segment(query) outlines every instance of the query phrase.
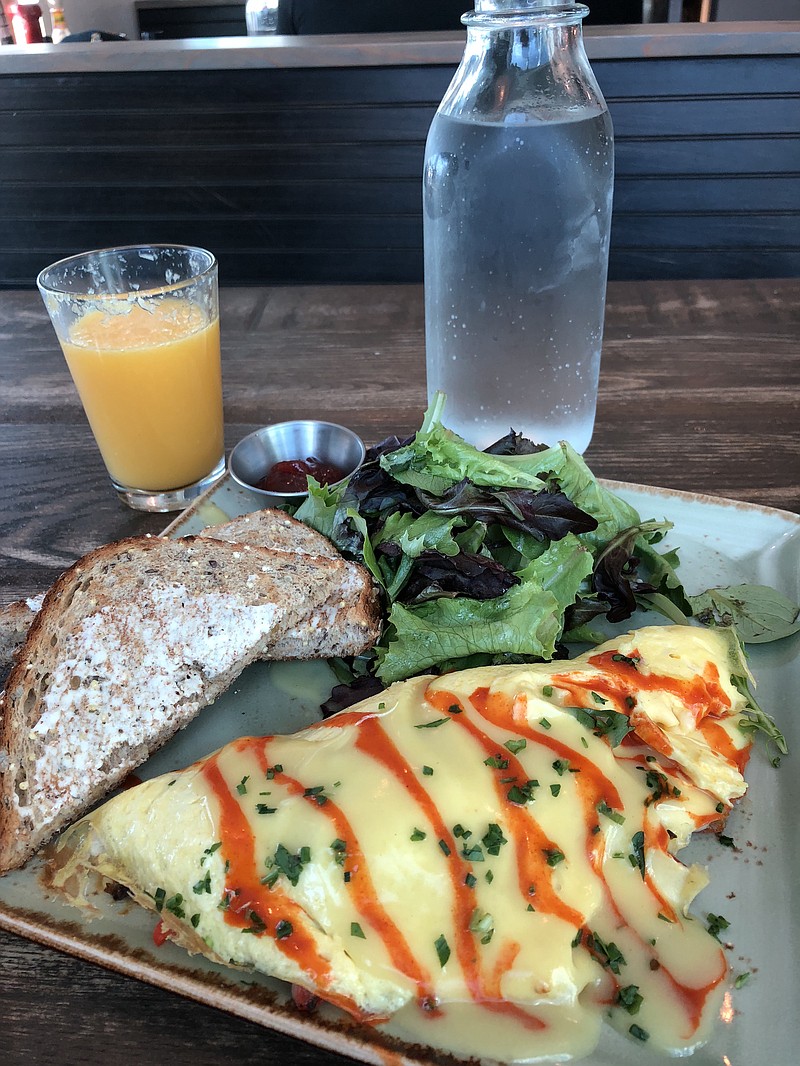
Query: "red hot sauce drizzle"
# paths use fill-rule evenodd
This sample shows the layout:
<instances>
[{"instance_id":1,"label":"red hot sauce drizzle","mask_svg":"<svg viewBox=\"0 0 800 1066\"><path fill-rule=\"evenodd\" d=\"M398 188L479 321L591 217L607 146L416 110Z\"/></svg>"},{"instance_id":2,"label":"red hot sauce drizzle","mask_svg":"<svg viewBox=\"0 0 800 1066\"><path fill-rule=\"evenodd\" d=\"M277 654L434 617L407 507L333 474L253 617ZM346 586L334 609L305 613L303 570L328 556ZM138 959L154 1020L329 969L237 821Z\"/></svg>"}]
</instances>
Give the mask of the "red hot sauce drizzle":
<instances>
[{"instance_id":1,"label":"red hot sauce drizzle","mask_svg":"<svg viewBox=\"0 0 800 1066\"><path fill-rule=\"evenodd\" d=\"M475 935L469 928L476 900L467 878L472 866L460 856L458 845L435 802L381 723L380 717L354 711L321 723L321 728L356 727L355 747L385 768L400 783L449 852L447 870L451 882L455 952L471 999L484 1009L513 1016L531 1029L546 1029L545 1021L501 996L502 977L512 968L521 946L510 940L503 944L491 974L483 971ZM291 922L292 934L276 940L276 945L305 971L322 996L357 1017L363 1017L352 1001L331 991L331 964L321 956L307 927L305 911L276 885L265 887L258 874L254 833L214 758L204 763L202 771L218 800L223 854L227 860L225 921L240 928L252 926L255 918L265 926L257 935L273 935L280 919ZM527 723L525 696L512 697L480 687L469 696L476 713L496 728L507 729L569 762L584 813L587 857L602 887L613 928L627 924L603 874L604 851L601 833L597 833L598 806L605 804L615 812L623 809L618 789L588 756ZM589 660L604 673L585 680L566 673L554 676L551 682L566 691L574 706L595 707L591 693L601 694L630 718L641 739L668 757L672 748L659 729L653 738L635 724L635 692L642 689L672 691L702 720L725 711L730 704L710 664L703 677L686 682L642 673L610 652ZM381 903L358 840L345 813L327 796L324 805L297 779L273 768L275 779L293 796L300 796L330 820L337 837L346 842L347 868L355 875L345 882L358 912L382 940L393 965L416 985L418 1005L430 1014L439 1013L431 977ZM528 903L531 884L536 886L536 909L567 922L580 933L580 945L593 953L593 935L583 915L563 901L553 886L553 871L546 858L559 845L545 834L528 807L509 799L508 777L524 783L528 777L520 760L503 750L508 770L494 776L494 786L504 814L504 824L514 844L520 894ZM683 1004L694 1033L709 995L727 972L722 954L718 977L699 989L682 985L658 960L656 950L631 926L627 927L643 953ZM496 756L499 744L464 713L450 717L488 756ZM650 826L643 806L642 825L647 848L667 850L667 831ZM451 693L429 687L425 697L436 710L447 713L460 700ZM269 739L244 738L237 746L254 754L266 774ZM611 1004L622 982L606 971L601 994ZM645 873L645 880L666 918L673 922L677 917Z\"/></svg>"},{"instance_id":2,"label":"red hot sauce drizzle","mask_svg":"<svg viewBox=\"0 0 800 1066\"><path fill-rule=\"evenodd\" d=\"M320 989L325 998L356 1017L363 1017L353 1001L333 992L330 987L333 975L329 961L318 952L313 939L306 928L306 916L302 908L276 886L271 889L262 884L258 873L255 851L255 837L246 817L219 768L217 756L202 764L202 772L219 804L219 831L227 864L224 919L227 923L240 928L253 928L256 918L265 926L254 935L273 935L279 951L294 959ZM292 934L281 939L275 934L280 920L291 922ZM251 738L236 743L240 751L258 742Z\"/></svg>"},{"instance_id":3,"label":"red hot sauce drizzle","mask_svg":"<svg viewBox=\"0 0 800 1066\"><path fill-rule=\"evenodd\" d=\"M382 764L404 787L426 817L438 839L445 842L450 852L447 860L454 901L453 927L456 932L456 953L470 995L474 1002L487 1010L512 1015L528 1028L540 1030L546 1027L544 1022L516 1005L505 1001L499 991L501 974L495 974L488 982L482 972L474 935L469 929L474 906L474 895L465 881L472 867L459 856L456 842L429 794L420 783L411 766L398 749L376 718L362 720L355 746ZM520 949L517 944L513 955ZM448 706L454 702L451 697Z\"/></svg>"},{"instance_id":4,"label":"red hot sauce drizzle","mask_svg":"<svg viewBox=\"0 0 800 1066\"><path fill-rule=\"evenodd\" d=\"M310 805L330 820L337 837L347 843L347 867L352 875L346 884L360 914L382 940L396 969L416 984L419 1000L429 1003L434 998L430 976L416 959L406 940L381 903L371 878L367 862L349 820L335 802L327 797L321 807L315 794L307 794L306 786L283 771L273 769L273 779L284 787L290 794L303 797ZM271 737L260 744L254 749L264 775L269 767L267 751Z\"/></svg>"},{"instance_id":5,"label":"red hot sauce drizzle","mask_svg":"<svg viewBox=\"0 0 800 1066\"><path fill-rule=\"evenodd\" d=\"M614 810L622 810L622 802L617 789L589 758L547 734L534 729L526 721L527 699L523 694L514 698L482 687L470 694L470 702L480 715L497 727L512 730L518 735L545 747L569 762L578 771L576 784L581 793L587 830L586 849L591 864L601 884L609 912L614 915L619 927L627 923L603 875L602 854L598 847L596 834L592 830L598 823L597 805L602 801ZM678 1001L683 1004L693 1033L699 1027L707 998L724 978L727 969L721 950L718 977L705 986L693 989L679 982L670 971L660 963L653 947L632 925L627 928L636 939L642 952L656 963L660 978L669 984ZM624 697L630 693L627 688L620 700L615 678L592 677L584 686L575 685L575 696L579 691L585 701L575 706L592 706L590 692L602 693L625 706ZM668 835L662 826L658 831L649 829L646 818L643 824L646 845L667 851ZM667 920L678 921L677 915L664 899L646 871L644 880ZM428 692L428 698L442 711L458 700L449 692ZM572 923L581 931L581 942L602 964L603 958L592 951L592 932L580 918ZM623 983L610 973L606 975L613 991L610 1004ZM594 657L616 668L619 664L608 655ZM553 684L565 688L563 677L553 677ZM642 675L622 664L639 679ZM674 679L661 678L666 682L682 683ZM686 683L687 690L692 691L692 683Z\"/></svg>"}]
</instances>

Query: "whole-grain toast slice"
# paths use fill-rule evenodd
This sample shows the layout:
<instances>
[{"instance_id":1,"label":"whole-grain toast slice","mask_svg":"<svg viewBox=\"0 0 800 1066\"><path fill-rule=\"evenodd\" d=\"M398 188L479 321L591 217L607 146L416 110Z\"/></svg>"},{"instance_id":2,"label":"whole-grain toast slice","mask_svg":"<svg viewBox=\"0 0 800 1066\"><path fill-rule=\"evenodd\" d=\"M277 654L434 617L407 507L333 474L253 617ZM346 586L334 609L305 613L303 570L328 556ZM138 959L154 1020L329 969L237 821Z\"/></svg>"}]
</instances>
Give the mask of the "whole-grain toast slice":
<instances>
[{"instance_id":1,"label":"whole-grain toast slice","mask_svg":"<svg viewBox=\"0 0 800 1066\"><path fill-rule=\"evenodd\" d=\"M122 541L91 552L63 574L48 593L21 649L0 702L0 873L24 863L47 839L122 781L137 766L225 690L249 663L263 656L292 630L300 636L311 625L310 644L317 638L314 613L340 602L343 612L359 612L374 620L367 643L378 635L378 613L371 582L363 568L339 558L322 558L203 538L171 539L142 537Z\"/></svg>"},{"instance_id":2,"label":"whole-grain toast slice","mask_svg":"<svg viewBox=\"0 0 800 1066\"><path fill-rule=\"evenodd\" d=\"M371 610L366 610L363 601L345 602L335 589L331 596L310 613L303 628L290 630L272 646L264 657L273 660L289 660L354 655L374 641L375 616ZM318 532L277 509L264 509L242 516L224 524L205 529L199 536L246 544L262 546L325 558L339 558L339 552L329 540Z\"/></svg>"},{"instance_id":3,"label":"whole-grain toast slice","mask_svg":"<svg viewBox=\"0 0 800 1066\"><path fill-rule=\"evenodd\" d=\"M329 540L317 531L277 509L266 508L203 530L199 536L323 558L339 558L339 552ZM268 652L267 658L284 659L342 656L357 654L356 648L371 632L374 619L362 615L362 603L351 604L347 620L337 611L337 625L332 629L329 604L310 629L306 639L299 640L297 634L288 635L286 640ZM20 600L0 609L0 689L12 665L14 656L23 643L43 599L43 594L35 599Z\"/></svg>"},{"instance_id":4,"label":"whole-grain toast slice","mask_svg":"<svg viewBox=\"0 0 800 1066\"><path fill-rule=\"evenodd\" d=\"M234 542L260 545L274 549L321 557L336 558L340 554L333 544L322 534L278 509L265 508L235 518L226 523L206 528L198 535Z\"/></svg>"}]
</instances>

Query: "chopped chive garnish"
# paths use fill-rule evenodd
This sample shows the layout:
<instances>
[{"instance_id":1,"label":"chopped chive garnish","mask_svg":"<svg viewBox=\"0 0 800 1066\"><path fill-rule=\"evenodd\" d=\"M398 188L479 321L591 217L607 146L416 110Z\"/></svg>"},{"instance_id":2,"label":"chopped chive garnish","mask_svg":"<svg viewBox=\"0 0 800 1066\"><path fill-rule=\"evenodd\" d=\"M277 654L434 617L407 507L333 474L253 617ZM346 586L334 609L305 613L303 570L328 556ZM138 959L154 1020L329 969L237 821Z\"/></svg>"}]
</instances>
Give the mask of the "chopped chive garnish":
<instances>
[{"instance_id":1,"label":"chopped chive garnish","mask_svg":"<svg viewBox=\"0 0 800 1066\"><path fill-rule=\"evenodd\" d=\"M550 785L550 790L553 797L557 797L559 795L561 788L560 784L556 783Z\"/></svg>"},{"instance_id":2,"label":"chopped chive garnish","mask_svg":"<svg viewBox=\"0 0 800 1066\"><path fill-rule=\"evenodd\" d=\"M565 856L560 850L554 849L543 849L548 866L554 867L565 860Z\"/></svg>"},{"instance_id":3,"label":"chopped chive garnish","mask_svg":"<svg viewBox=\"0 0 800 1066\"><path fill-rule=\"evenodd\" d=\"M410 837L410 841L420 841L425 839L427 835L425 832L415 827Z\"/></svg>"},{"instance_id":4,"label":"chopped chive garnish","mask_svg":"<svg viewBox=\"0 0 800 1066\"><path fill-rule=\"evenodd\" d=\"M207 871L204 878L195 883L193 887L193 892L196 894L206 893L211 895L210 872Z\"/></svg>"},{"instance_id":5,"label":"chopped chive garnish","mask_svg":"<svg viewBox=\"0 0 800 1066\"><path fill-rule=\"evenodd\" d=\"M205 850L204 851L200 861L200 866L204 865L206 858L212 855L221 847L222 843L221 841L218 841Z\"/></svg>"},{"instance_id":6,"label":"chopped chive garnish","mask_svg":"<svg viewBox=\"0 0 800 1066\"><path fill-rule=\"evenodd\" d=\"M416 730L417 729L436 728L440 726L445 723L449 722L452 719L446 718L441 718L433 721L419 724L415 725Z\"/></svg>"},{"instance_id":7,"label":"chopped chive garnish","mask_svg":"<svg viewBox=\"0 0 800 1066\"><path fill-rule=\"evenodd\" d=\"M257 814L262 815L267 815L275 813L277 811L277 807L271 807L264 803L258 803L256 806L256 810Z\"/></svg>"},{"instance_id":8,"label":"chopped chive garnish","mask_svg":"<svg viewBox=\"0 0 800 1066\"><path fill-rule=\"evenodd\" d=\"M596 810L601 814L617 824L623 824L625 821L625 817L619 812L614 810L603 801L602 801L596 805Z\"/></svg>"},{"instance_id":9,"label":"chopped chive garnish","mask_svg":"<svg viewBox=\"0 0 800 1066\"><path fill-rule=\"evenodd\" d=\"M281 919L277 924L275 932L275 938L279 940L289 937L293 931L293 927L290 921Z\"/></svg>"},{"instance_id":10,"label":"chopped chive garnish","mask_svg":"<svg viewBox=\"0 0 800 1066\"><path fill-rule=\"evenodd\" d=\"M710 913L707 915L708 927L708 931L715 939L719 940L719 933L723 932L729 928L730 924L723 916Z\"/></svg>"},{"instance_id":11,"label":"chopped chive garnish","mask_svg":"<svg viewBox=\"0 0 800 1066\"><path fill-rule=\"evenodd\" d=\"M359 923L357 922L351 922L351 936L363 939L366 939L365 935Z\"/></svg>"},{"instance_id":12,"label":"chopped chive garnish","mask_svg":"<svg viewBox=\"0 0 800 1066\"><path fill-rule=\"evenodd\" d=\"M434 772L432 767L425 764L422 768L423 775L428 776L432 776Z\"/></svg>"},{"instance_id":13,"label":"chopped chive garnish","mask_svg":"<svg viewBox=\"0 0 800 1066\"><path fill-rule=\"evenodd\" d=\"M438 842L440 848L445 856L449 857L451 854L451 850L447 843L441 838Z\"/></svg>"},{"instance_id":14,"label":"chopped chive garnish","mask_svg":"<svg viewBox=\"0 0 800 1066\"><path fill-rule=\"evenodd\" d=\"M247 782L249 779L249 775L245 775L241 780L236 786L236 790L238 794L242 795L246 794L247 790Z\"/></svg>"}]
</instances>

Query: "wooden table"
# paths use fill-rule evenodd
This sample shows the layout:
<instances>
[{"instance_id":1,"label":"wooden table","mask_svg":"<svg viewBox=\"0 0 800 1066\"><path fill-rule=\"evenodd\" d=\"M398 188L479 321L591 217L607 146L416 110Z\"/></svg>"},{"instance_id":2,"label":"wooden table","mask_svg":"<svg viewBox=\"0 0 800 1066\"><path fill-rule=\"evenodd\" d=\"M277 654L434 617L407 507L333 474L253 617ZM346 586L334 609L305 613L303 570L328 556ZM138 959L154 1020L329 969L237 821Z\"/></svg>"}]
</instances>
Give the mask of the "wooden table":
<instances>
[{"instance_id":1,"label":"wooden table","mask_svg":"<svg viewBox=\"0 0 800 1066\"><path fill-rule=\"evenodd\" d=\"M720 495L790 510L800 510L799 406L800 396L800 285L795 281L621 282L610 286L597 427L586 458L596 473L609 478ZM372 443L393 431L403 436L418 427L425 402L422 297L417 286L236 289L221 293L227 447L257 425L289 417L312 416L346 423ZM31 292L0 292L0 530L0 604L42 590L75 558L104 541L163 528L167 518L129 512L113 494L38 294ZM344 1059L0 932L0 1054L4 1063L163 1063L192 1066L215 1063L284 1063L332 1066Z\"/></svg>"}]
</instances>

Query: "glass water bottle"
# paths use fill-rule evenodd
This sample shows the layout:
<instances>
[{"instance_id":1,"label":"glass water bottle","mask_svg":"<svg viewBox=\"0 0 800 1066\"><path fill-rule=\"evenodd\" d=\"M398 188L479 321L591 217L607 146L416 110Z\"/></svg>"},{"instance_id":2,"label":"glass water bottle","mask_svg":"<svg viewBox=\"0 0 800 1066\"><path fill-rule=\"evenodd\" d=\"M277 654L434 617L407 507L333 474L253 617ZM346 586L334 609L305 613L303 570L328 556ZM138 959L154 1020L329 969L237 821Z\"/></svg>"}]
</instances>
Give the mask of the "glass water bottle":
<instances>
[{"instance_id":1,"label":"glass water bottle","mask_svg":"<svg viewBox=\"0 0 800 1066\"><path fill-rule=\"evenodd\" d=\"M533 0L476 0L476 10L463 17L468 36L463 59L431 125L426 145L423 192L427 374L429 399L438 389L447 394L444 423L481 448L514 429L543 444L567 440L581 453L589 445L594 425L604 314L613 185L613 134L607 108L584 51L581 24L589 9L580 4L555 5Z\"/></svg>"}]
</instances>

